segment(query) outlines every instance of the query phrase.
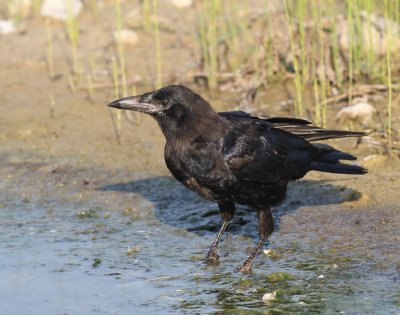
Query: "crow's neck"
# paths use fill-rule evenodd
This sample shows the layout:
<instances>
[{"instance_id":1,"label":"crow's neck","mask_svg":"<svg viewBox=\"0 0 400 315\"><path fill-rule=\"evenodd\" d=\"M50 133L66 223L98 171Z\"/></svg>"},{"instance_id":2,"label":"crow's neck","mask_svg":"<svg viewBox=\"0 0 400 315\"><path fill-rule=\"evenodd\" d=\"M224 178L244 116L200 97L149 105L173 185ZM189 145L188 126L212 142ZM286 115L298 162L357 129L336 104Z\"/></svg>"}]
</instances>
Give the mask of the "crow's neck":
<instances>
[{"instance_id":1,"label":"crow's neck","mask_svg":"<svg viewBox=\"0 0 400 315\"><path fill-rule=\"evenodd\" d=\"M169 119L158 121L158 122L166 138L167 142L190 142L200 136L205 139L210 139L221 136L228 129L225 122L215 111L210 108L210 110L192 111L184 117L180 119L168 120Z\"/></svg>"}]
</instances>

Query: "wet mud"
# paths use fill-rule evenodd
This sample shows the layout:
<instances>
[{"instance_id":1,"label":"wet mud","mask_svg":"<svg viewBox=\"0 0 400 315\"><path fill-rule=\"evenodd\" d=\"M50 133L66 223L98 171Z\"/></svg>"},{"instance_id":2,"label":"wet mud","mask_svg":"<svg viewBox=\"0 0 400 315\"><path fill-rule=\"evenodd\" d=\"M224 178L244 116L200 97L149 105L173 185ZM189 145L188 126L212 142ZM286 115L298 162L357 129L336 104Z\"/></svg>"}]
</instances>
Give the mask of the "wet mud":
<instances>
[{"instance_id":1,"label":"wet mud","mask_svg":"<svg viewBox=\"0 0 400 315\"><path fill-rule=\"evenodd\" d=\"M123 168L117 169L83 165L72 160L23 152L2 152L0 201L1 209L1 284L6 289L1 308L3 312L29 314L34 306L37 311L57 313L129 313L132 309L137 313L228 313L255 314L291 312L301 314L324 313L377 314L397 314L399 307L399 286L400 250L398 209L392 199L382 202L384 195L395 189L392 181L383 179L382 170L363 177L329 176L314 175L290 185L287 201L273 210L278 227L264 248L269 252L258 257L252 274L243 275L235 271L249 252L257 239L255 214L244 207L239 210L219 248L221 260L218 266L208 266L201 262L221 222L215 205L202 199L182 186L169 176ZM274 294L274 300L263 301L262 297L270 292ZM365 187L370 181L375 182L375 187Z\"/></svg>"}]
</instances>

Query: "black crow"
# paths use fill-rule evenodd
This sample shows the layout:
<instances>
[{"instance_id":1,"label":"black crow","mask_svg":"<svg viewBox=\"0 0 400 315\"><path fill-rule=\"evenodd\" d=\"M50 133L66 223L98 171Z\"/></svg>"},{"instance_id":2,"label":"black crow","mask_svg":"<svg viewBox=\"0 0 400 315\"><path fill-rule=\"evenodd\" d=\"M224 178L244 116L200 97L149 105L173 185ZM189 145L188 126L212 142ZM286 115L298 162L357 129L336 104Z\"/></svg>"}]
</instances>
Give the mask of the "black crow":
<instances>
[{"instance_id":1,"label":"black crow","mask_svg":"<svg viewBox=\"0 0 400 315\"><path fill-rule=\"evenodd\" d=\"M229 222L233 217L238 204L249 206L257 211L259 240L249 257L239 269L243 273L251 270L256 255L274 229L274 224L270 207L278 204L285 198L288 182L302 178L308 172L313 170L324 172L344 174L365 174L367 170L359 166L340 163L340 160L356 160L354 156L327 146L312 145L311 141L345 137L359 137L365 134L361 132L326 130L313 126L304 119L278 117L262 119L241 111L222 112L217 113L206 100L186 87L179 85L171 85L155 91L114 101L107 105L115 108L142 112L151 115L158 123L166 139L164 158L167 166L176 179L208 200L217 202L223 221L222 226L205 259L209 263L216 263L219 259L216 249L219 241Z\"/></svg>"}]
</instances>

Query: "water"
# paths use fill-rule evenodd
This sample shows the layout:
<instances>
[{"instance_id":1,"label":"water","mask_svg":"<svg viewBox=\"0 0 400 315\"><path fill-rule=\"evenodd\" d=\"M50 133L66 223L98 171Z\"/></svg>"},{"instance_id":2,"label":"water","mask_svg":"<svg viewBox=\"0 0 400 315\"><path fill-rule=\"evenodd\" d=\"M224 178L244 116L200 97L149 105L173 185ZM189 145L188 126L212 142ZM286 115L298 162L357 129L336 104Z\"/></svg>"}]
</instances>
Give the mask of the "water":
<instances>
[{"instance_id":1,"label":"water","mask_svg":"<svg viewBox=\"0 0 400 315\"><path fill-rule=\"evenodd\" d=\"M222 259L218 266L205 266L202 260L219 226L220 220L214 204L205 201L187 190L168 177L92 168L84 169L49 160L42 163L37 162L5 163L1 173L3 179L0 192L0 314L306 314L400 314L399 259L398 233L392 229L371 233L368 218L371 210L346 210L339 204L342 188L319 182L307 181L292 186L291 199L274 211L279 227L265 247L273 250L269 256L262 253L257 260L252 274L242 275L235 270L245 259L256 239L255 214L241 208L219 250ZM310 187L324 192L334 190L336 197L297 199ZM265 293L274 293L277 297L271 301L261 300ZM390 210L379 209L379 216Z\"/></svg>"}]
</instances>

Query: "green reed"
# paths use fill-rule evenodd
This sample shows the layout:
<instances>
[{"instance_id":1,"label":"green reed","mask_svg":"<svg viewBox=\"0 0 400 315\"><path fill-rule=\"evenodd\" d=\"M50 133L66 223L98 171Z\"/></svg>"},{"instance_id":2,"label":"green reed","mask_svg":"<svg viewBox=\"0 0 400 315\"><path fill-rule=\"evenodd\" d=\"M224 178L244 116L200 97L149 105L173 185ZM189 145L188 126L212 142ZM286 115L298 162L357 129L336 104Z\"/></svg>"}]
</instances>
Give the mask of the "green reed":
<instances>
[{"instance_id":1,"label":"green reed","mask_svg":"<svg viewBox=\"0 0 400 315\"><path fill-rule=\"evenodd\" d=\"M78 47L79 31L79 27L77 18L72 14L72 9L70 3L71 2L68 2L69 4L67 8L68 17L66 21L66 25L70 46L72 58L72 67L73 73L75 76L79 76L80 72L80 68L78 58Z\"/></svg>"},{"instance_id":2,"label":"green reed","mask_svg":"<svg viewBox=\"0 0 400 315\"><path fill-rule=\"evenodd\" d=\"M121 36L122 28L122 23L121 4L120 0L115 0L115 24L117 35L117 41L116 39L117 49L118 59L120 64L119 69L121 70L122 96L124 97L128 96L127 87L126 70L125 61L125 57L123 44Z\"/></svg>"},{"instance_id":3,"label":"green reed","mask_svg":"<svg viewBox=\"0 0 400 315\"><path fill-rule=\"evenodd\" d=\"M146 31L150 31L152 27L151 14L152 16L152 6L150 0L143 0L139 3L141 3L141 8L142 20L143 26Z\"/></svg>"},{"instance_id":4,"label":"green reed","mask_svg":"<svg viewBox=\"0 0 400 315\"><path fill-rule=\"evenodd\" d=\"M221 14L222 7L220 0L207 0L203 2L196 2L196 6L198 14L198 18L199 32L202 55L204 62L204 66L208 81L208 86L213 89L217 87L218 82L217 78L218 72L218 55L217 51L218 43L218 33L219 27L218 22L218 18Z\"/></svg>"},{"instance_id":5,"label":"green reed","mask_svg":"<svg viewBox=\"0 0 400 315\"><path fill-rule=\"evenodd\" d=\"M302 71L302 80L304 84L307 80L308 74L308 63L306 57L306 31L304 27L305 21L306 21L307 1L305 0L299 0L295 2L296 4L296 9L295 14L297 14L298 26L299 37L300 55L300 62Z\"/></svg>"},{"instance_id":6,"label":"green reed","mask_svg":"<svg viewBox=\"0 0 400 315\"><path fill-rule=\"evenodd\" d=\"M121 128L121 123L122 119L121 112L120 110L117 110L114 117L113 110L110 108L109 110L110 112L113 129L116 137L117 143L120 144ZM114 55L112 58L112 73L114 89L114 95L116 99L120 99L119 82L119 77L118 73L119 73L117 60L116 59Z\"/></svg>"},{"instance_id":7,"label":"green reed","mask_svg":"<svg viewBox=\"0 0 400 315\"><path fill-rule=\"evenodd\" d=\"M285 11L287 27L288 28L289 36L290 47L293 59L293 63L295 74L294 80L296 92L296 99L294 103L294 114L297 116L303 116L303 108L302 91L303 87L302 82L302 78L298 60L296 54L294 38L292 27L292 23L288 5L287 0L284 0Z\"/></svg>"},{"instance_id":8,"label":"green reed","mask_svg":"<svg viewBox=\"0 0 400 315\"><path fill-rule=\"evenodd\" d=\"M387 128L386 132L387 136L389 153L391 152L393 139L392 138L392 80L392 70L391 45L392 41L393 31L390 27L389 19L390 13L390 5L389 0L384 0L385 9L386 27L387 44L386 45L386 54L387 76L388 95L387 114Z\"/></svg>"},{"instance_id":9,"label":"green reed","mask_svg":"<svg viewBox=\"0 0 400 315\"><path fill-rule=\"evenodd\" d=\"M154 24L153 22L154 33L156 52L156 71L157 75L156 86L157 89L161 88L163 83L162 80L162 64L161 53L160 34L159 29L158 8L158 0L153 0L152 7L154 15Z\"/></svg>"}]
</instances>

